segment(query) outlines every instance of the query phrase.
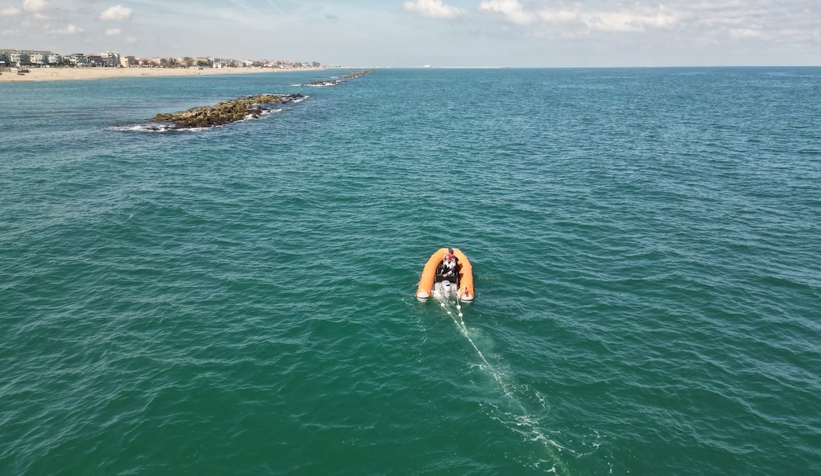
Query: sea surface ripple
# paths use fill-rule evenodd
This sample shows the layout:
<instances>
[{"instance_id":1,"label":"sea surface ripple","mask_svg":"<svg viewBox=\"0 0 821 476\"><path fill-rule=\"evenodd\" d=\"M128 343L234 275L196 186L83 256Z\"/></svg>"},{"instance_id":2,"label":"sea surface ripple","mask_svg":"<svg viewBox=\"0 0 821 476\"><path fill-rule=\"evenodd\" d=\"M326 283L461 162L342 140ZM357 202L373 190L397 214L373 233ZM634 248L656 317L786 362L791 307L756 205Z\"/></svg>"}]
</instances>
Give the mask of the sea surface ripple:
<instances>
[{"instance_id":1,"label":"sea surface ripple","mask_svg":"<svg viewBox=\"0 0 821 476\"><path fill-rule=\"evenodd\" d=\"M821 455L821 68L678 68L672 69L464 70L380 70L333 87L297 86L347 71L4 84L0 150L0 475L207 474L677 474L820 474ZM262 118L194 132L150 133L144 126L152 116L252 94L300 92L308 99ZM413 296L421 268L432 252L443 246L459 246L475 268L477 300L467 305L418 303Z\"/></svg>"}]
</instances>

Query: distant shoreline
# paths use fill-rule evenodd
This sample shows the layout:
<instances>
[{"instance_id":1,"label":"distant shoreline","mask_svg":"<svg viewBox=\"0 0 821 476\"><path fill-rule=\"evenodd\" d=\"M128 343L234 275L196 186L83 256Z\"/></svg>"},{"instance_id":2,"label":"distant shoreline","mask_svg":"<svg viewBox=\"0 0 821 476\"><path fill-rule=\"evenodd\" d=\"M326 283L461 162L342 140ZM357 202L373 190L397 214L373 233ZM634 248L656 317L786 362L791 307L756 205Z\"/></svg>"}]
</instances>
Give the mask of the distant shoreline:
<instances>
[{"instance_id":1,"label":"distant shoreline","mask_svg":"<svg viewBox=\"0 0 821 476\"><path fill-rule=\"evenodd\" d=\"M147 68L134 67L130 68L34 68L20 76L15 72L3 72L0 76L0 83L17 82L71 81L76 80L100 80L116 78L137 77L154 77L224 75L232 75L266 73L281 73L307 71L318 71L327 69L323 67L291 69L255 68L205 68L201 69L191 68Z\"/></svg>"}]
</instances>

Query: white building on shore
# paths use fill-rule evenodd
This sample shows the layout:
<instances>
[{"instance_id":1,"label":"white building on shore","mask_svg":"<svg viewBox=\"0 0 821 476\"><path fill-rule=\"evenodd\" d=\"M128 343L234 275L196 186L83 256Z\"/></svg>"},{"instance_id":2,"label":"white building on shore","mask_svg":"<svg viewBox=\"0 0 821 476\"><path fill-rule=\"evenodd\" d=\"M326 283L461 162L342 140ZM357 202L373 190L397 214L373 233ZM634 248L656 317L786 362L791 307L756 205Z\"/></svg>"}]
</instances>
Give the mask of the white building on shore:
<instances>
[{"instance_id":1,"label":"white building on shore","mask_svg":"<svg viewBox=\"0 0 821 476\"><path fill-rule=\"evenodd\" d=\"M32 65L43 66L56 65L61 64L62 60L61 56L50 51L32 50L0 49L0 59L5 67L16 66L34 66Z\"/></svg>"}]
</instances>

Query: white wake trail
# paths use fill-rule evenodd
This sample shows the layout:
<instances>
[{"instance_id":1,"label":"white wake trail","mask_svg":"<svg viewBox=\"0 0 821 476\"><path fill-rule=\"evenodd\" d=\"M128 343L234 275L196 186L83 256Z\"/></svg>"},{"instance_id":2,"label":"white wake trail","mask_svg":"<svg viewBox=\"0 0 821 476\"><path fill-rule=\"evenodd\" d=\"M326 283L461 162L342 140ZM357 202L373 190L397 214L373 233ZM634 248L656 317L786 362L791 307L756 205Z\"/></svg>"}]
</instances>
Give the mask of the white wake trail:
<instances>
[{"instance_id":1,"label":"white wake trail","mask_svg":"<svg viewBox=\"0 0 821 476\"><path fill-rule=\"evenodd\" d=\"M460 303L457 298L455 312L447 305L451 303L446 299L441 299L440 305L457 326L462 334L472 346L483 363L484 367L497 383L503 394L519 410L519 415L510 415L513 421L505 422L499 421L506 425L512 431L522 434L520 427L526 427L532 441L540 441L548 456L548 460L542 462L550 462L553 466L545 472L548 472L565 475L569 474L566 468L562 463L555 450L561 452L566 450L573 452L548 437L537 425L537 418L530 414L512 389L513 385L505 381L502 372L497 371L471 337L468 329L464 321ZM536 395L537 399L545 404L549 409L549 405L541 395ZM500 408L499 412L505 414Z\"/></svg>"}]
</instances>

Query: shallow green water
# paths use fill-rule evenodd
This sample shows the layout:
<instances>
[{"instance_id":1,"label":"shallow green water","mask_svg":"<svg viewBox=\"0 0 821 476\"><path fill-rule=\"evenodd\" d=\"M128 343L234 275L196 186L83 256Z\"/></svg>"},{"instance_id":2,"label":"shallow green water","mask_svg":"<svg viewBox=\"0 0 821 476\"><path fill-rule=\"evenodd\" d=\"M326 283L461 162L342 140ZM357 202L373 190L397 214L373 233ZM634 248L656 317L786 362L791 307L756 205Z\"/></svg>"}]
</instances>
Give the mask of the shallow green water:
<instances>
[{"instance_id":1,"label":"shallow green water","mask_svg":"<svg viewBox=\"0 0 821 476\"><path fill-rule=\"evenodd\" d=\"M3 85L0 132L0 474L693 474L818 474L821 470L821 240L821 69L473 70L382 70L331 88L301 88L295 84L331 76L332 72ZM152 115L264 92L309 94L309 99L261 119L200 132L149 133L140 128ZM417 278L430 253L442 246L459 246L475 266L477 301L457 310L413 299Z\"/></svg>"}]
</instances>

